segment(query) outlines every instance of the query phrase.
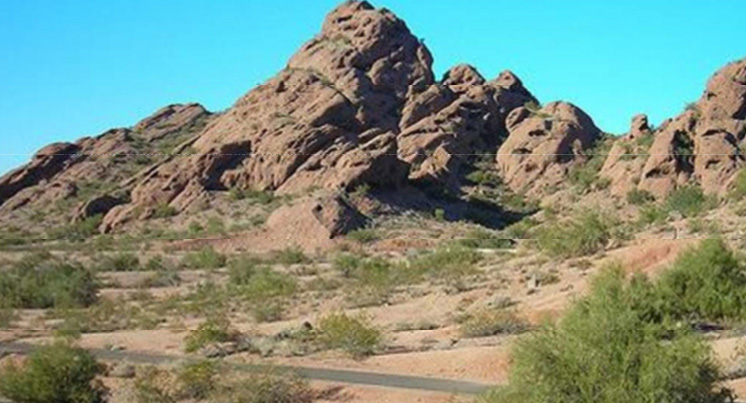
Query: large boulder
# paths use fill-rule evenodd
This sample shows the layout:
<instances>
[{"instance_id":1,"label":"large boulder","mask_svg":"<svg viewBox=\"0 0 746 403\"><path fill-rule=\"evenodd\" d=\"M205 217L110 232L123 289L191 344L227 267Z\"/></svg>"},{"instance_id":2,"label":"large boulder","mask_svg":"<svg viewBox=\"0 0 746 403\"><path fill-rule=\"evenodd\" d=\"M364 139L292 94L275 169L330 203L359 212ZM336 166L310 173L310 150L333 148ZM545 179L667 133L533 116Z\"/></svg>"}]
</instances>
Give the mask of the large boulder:
<instances>
[{"instance_id":1,"label":"large boulder","mask_svg":"<svg viewBox=\"0 0 746 403\"><path fill-rule=\"evenodd\" d=\"M524 107L517 108L510 113L506 121L509 136L499 149L497 157L497 163L505 183L514 191L531 196L537 196L545 194L564 181L571 167L587 160L583 151L594 145L601 133L588 115L572 104L563 102L553 102L539 109Z\"/></svg>"}]
</instances>

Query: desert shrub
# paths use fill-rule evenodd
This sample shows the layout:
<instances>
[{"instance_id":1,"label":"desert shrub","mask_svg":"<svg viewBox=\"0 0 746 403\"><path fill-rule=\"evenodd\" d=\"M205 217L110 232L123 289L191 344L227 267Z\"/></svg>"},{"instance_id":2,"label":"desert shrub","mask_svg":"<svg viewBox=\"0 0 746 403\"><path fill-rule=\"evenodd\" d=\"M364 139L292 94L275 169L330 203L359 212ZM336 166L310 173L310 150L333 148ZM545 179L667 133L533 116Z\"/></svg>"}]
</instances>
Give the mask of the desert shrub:
<instances>
[{"instance_id":1,"label":"desert shrub","mask_svg":"<svg viewBox=\"0 0 746 403\"><path fill-rule=\"evenodd\" d=\"M225 256L211 247L206 247L197 251L189 253L183 257L182 262L183 266L193 269L216 269L225 266L227 260Z\"/></svg>"},{"instance_id":2,"label":"desert shrub","mask_svg":"<svg viewBox=\"0 0 746 403\"><path fill-rule=\"evenodd\" d=\"M441 222L446 220L445 214L445 210L441 208L436 208L433 212L433 218L438 221L442 221Z\"/></svg>"},{"instance_id":3,"label":"desert shrub","mask_svg":"<svg viewBox=\"0 0 746 403\"><path fill-rule=\"evenodd\" d=\"M11 363L0 370L0 395L19 403L97 403L106 401L107 389L95 378L104 372L105 367L96 361L94 357L84 350L70 346L60 342L51 345L38 347L31 353L26 361L19 365Z\"/></svg>"},{"instance_id":4,"label":"desert shrub","mask_svg":"<svg viewBox=\"0 0 746 403\"><path fill-rule=\"evenodd\" d=\"M348 278L352 277L353 274L362 263L363 262L363 258L359 256L347 253L342 253L337 255L333 258L332 265L334 269L341 273L343 277Z\"/></svg>"},{"instance_id":5,"label":"desert shrub","mask_svg":"<svg viewBox=\"0 0 746 403\"><path fill-rule=\"evenodd\" d=\"M311 403L316 400L316 395L307 380L293 373L270 369L261 372L252 374L246 377L242 377L235 383L223 387L220 393L216 395L216 401L228 403Z\"/></svg>"},{"instance_id":6,"label":"desert shrub","mask_svg":"<svg viewBox=\"0 0 746 403\"><path fill-rule=\"evenodd\" d=\"M458 240L458 245L468 248L497 249L504 249L512 246L512 241L496 234L482 229L475 229L468 232L463 239Z\"/></svg>"},{"instance_id":7,"label":"desert shrub","mask_svg":"<svg viewBox=\"0 0 746 403\"><path fill-rule=\"evenodd\" d=\"M154 329L162 320L154 313L136 304L128 304L123 300L103 299L86 309L78 309L62 310L59 315L65 320L54 329L57 335L68 338L75 338L82 333L103 332L111 332L119 330Z\"/></svg>"},{"instance_id":8,"label":"desert shrub","mask_svg":"<svg viewBox=\"0 0 746 403\"><path fill-rule=\"evenodd\" d=\"M531 237L531 231L537 224L536 220L531 217L525 217L519 221L512 224L505 228L503 231L508 238L515 239L526 239Z\"/></svg>"},{"instance_id":9,"label":"desert shrub","mask_svg":"<svg viewBox=\"0 0 746 403\"><path fill-rule=\"evenodd\" d=\"M734 200L742 200L746 195L746 169L741 169L737 174L731 185L729 192L729 197Z\"/></svg>"},{"instance_id":10,"label":"desert shrub","mask_svg":"<svg viewBox=\"0 0 746 403\"><path fill-rule=\"evenodd\" d=\"M203 360L196 362L187 363L177 370L178 394L183 398L200 400L208 398L210 394L216 390L218 386L218 376L220 371L218 363L214 361Z\"/></svg>"},{"instance_id":11,"label":"desert shrub","mask_svg":"<svg viewBox=\"0 0 746 403\"><path fill-rule=\"evenodd\" d=\"M608 242L614 237L613 229L615 224L609 217L604 217L601 213L594 211L589 211L574 217L570 221L553 223L545 227L537 229L537 243L540 249L551 256L566 257L576 257L589 255L603 249Z\"/></svg>"},{"instance_id":12,"label":"desert shrub","mask_svg":"<svg viewBox=\"0 0 746 403\"><path fill-rule=\"evenodd\" d=\"M141 267L139 259L134 253L118 253L116 254L103 256L97 264L97 271L106 272L116 272L137 271L141 270Z\"/></svg>"},{"instance_id":13,"label":"desert shrub","mask_svg":"<svg viewBox=\"0 0 746 403\"><path fill-rule=\"evenodd\" d=\"M382 336L380 331L372 326L367 318L361 316L355 317L349 316L343 313L338 314L331 314L322 318L318 324L318 340L324 347L332 349L341 349L354 357L358 358L373 354L382 342Z\"/></svg>"},{"instance_id":14,"label":"desert shrub","mask_svg":"<svg viewBox=\"0 0 746 403\"><path fill-rule=\"evenodd\" d=\"M155 207L152 213L152 217L158 219L163 219L172 217L178 215L178 210L166 203L161 203Z\"/></svg>"},{"instance_id":15,"label":"desert shrub","mask_svg":"<svg viewBox=\"0 0 746 403\"><path fill-rule=\"evenodd\" d=\"M145 367L142 371L138 371L138 375L133 384L133 397L137 403L175 403L177 402L174 382L170 373L166 371L158 369L154 367Z\"/></svg>"},{"instance_id":16,"label":"desert shrub","mask_svg":"<svg viewBox=\"0 0 746 403\"><path fill-rule=\"evenodd\" d=\"M633 286L624 279L623 271L619 268L606 270L592 282L590 294L574 304L563 319L555 324L550 324L516 342L512 355L510 385L483 398L484 402L553 402L582 403L627 402L631 403L662 402L704 402L713 403L730 401L730 391L718 387L719 372L712 359L708 344L685 328L677 328L645 319L649 309L646 298L640 298L645 287Z\"/></svg>"},{"instance_id":17,"label":"desert shrub","mask_svg":"<svg viewBox=\"0 0 746 403\"><path fill-rule=\"evenodd\" d=\"M0 307L0 329L9 329L18 318L16 311L12 309Z\"/></svg>"},{"instance_id":18,"label":"desert shrub","mask_svg":"<svg viewBox=\"0 0 746 403\"><path fill-rule=\"evenodd\" d=\"M635 188L633 188L626 194L626 198L627 202L633 205L639 205L637 206L643 205L654 200L654 196L648 191Z\"/></svg>"},{"instance_id":19,"label":"desert shrub","mask_svg":"<svg viewBox=\"0 0 746 403\"><path fill-rule=\"evenodd\" d=\"M524 332L529 326L512 311L501 309L484 309L467 316L460 325L460 332L465 337L481 337L492 336L500 334L511 334Z\"/></svg>"},{"instance_id":20,"label":"desert shrub","mask_svg":"<svg viewBox=\"0 0 746 403\"><path fill-rule=\"evenodd\" d=\"M138 284L138 288L151 288L174 287L181 284L181 277L178 271L170 269L161 269L146 278Z\"/></svg>"},{"instance_id":21,"label":"desert shrub","mask_svg":"<svg viewBox=\"0 0 746 403\"><path fill-rule=\"evenodd\" d=\"M708 207L708 201L702 190L699 186L690 185L686 186L680 187L671 192L665 202L665 206L668 211L674 211L678 212L685 217L693 217L705 211Z\"/></svg>"},{"instance_id":22,"label":"desert shrub","mask_svg":"<svg viewBox=\"0 0 746 403\"><path fill-rule=\"evenodd\" d=\"M301 248L296 246L292 246L294 247L289 247L276 252L274 255L276 263L286 265L307 263L311 260L306 256Z\"/></svg>"},{"instance_id":23,"label":"desert shrub","mask_svg":"<svg viewBox=\"0 0 746 403\"><path fill-rule=\"evenodd\" d=\"M380 239L378 232L372 229L360 229L349 232L347 235L347 239L357 242L365 244L365 243L369 243Z\"/></svg>"},{"instance_id":24,"label":"desert shrub","mask_svg":"<svg viewBox=\"0 0 746 403\"><path fill-rule=\"evenodd\" d=\"M661 303L664 313L675 318L689 318L712 321L733 320L743 320L746 316L746 266L742 257L737 255L718 239L703 240L699 246L685 251L677 258L672 267L662 275L659 281Z\"/></svg>"},{"instance_id":25,"label":"desert shrub","mask_svg":"<svg viewBox=\"0 0 746 403\"><path fill-rule=\"evenodd\" d=\"M482 255L475 250L458 246L448 246L439 248L434 251L415 258L410 261L410 267L414 273L420 272L438 278L447 278L458 277L476 273L476 267L474 266L482 260Z\"/></svg>"},{"instance_id":26,"label":"desert shrub","mask_svg":"<svg viewBox=\"0 0 746 403\"><path fill-rule=\"evenodd\" d=\"M228 195L231 200L236 201L247 199L257 204L266 205L270 204L277 199L271 191L254 190L250 189L231 188L229 191Z\"/></svg>"},{"instance_id":27,"label":"desert shrub","mask_svg":"<svg viewBox=\"0 0 746 403\"><path fill-rule=\"evenodd\" d=\"M239 286L248 284L262 264L260 260L252 256L239 256L241 257L235 258L228 262L228 273L230 281L230 284Z\"/></svg>"},{"instance_id":28,"label":"desert shrub","mask_svg":"<svg viewBox=\"0 0 746 403\"><path fill-rule=\"evenodd\" d=\"M48 237L52 239L64 240L77 242L79 241L83 241L99 233L99 226L101 225L103 217L101 214L86 218L86 219L51 229L47 233Z\"/></svg>"},{"instance_id":29,"label":"desert shrub","mask_svg":"<svg viewBox=\"0 0 746 403\"><path fill-rule=\"evenodd\" d=\"M275 271L267 267L260 267L248 280L241 288L242 295L252 300L258 301L264 299L276 297L285 297L293 295L297 289L297 282L293 277L287 274Z\"/></svg>"},{"instance_id":30,"label":"desert shrub","mask_svg":"<svg viewBox=\"0 0 746 403\"><path fill-rule=\"evenodd\" d=\"M219 343L232 341L236 339L237 333L231 328L230 321L222 316L212 316L202 323L185 338L185 352L194 352L211 343Z\"/></svg>"},{"instance_id":31,"label":"desert shrub","mask_svg":"<svg viewBox=\"0 0 746 403\"><path fill-rule=\"evenodd\" d=\"M502 181L497 173L489 170L475 170L467 175L466 178L469 181L477 185L484 186L489 186L496 187L501 185Z\"/></svg>"},{"instance_id":32,"label":"desert shrub","mask_svg":"<svg viewBox=\"0 0 746 403\"><path fill-rule=\"evenodd\" d=\"M655 224L665 222L668 217L669 212L663 207L651 204L649 204L641 207L640 211L639 222L644 225Z\"/></svg>"},{"instance_id":33,"label":"desert shrub","mask_svg":"<svg viewBox=\"0 0 746 403\"><path fill-rule=\"evenodd\" d=\"M15 264L9 269L0 271L0 308L14 308L37 309L72 307L90 305L96 301L99 285L91 271L79 264L74 262L64 263L48 255L33 255L23 259Z\"/></svg>"},{"instance_id":34,"label":"desert shrub","mask_svg":"<svg viewBox=\"0 0 746 403\"><path fill-rule=\"evenodd\" d=\"M587 150L588 160L584 163L575 165L570 171L568 178L570 182L575 185L583 191L591 190L594 186L601 188L608 187L609 182L606 180L604 185L599 186L602 181L598 174L601 170L612 144L612 139L602 138L595 143L593 147Z\"/></svg>"}]
</instances>

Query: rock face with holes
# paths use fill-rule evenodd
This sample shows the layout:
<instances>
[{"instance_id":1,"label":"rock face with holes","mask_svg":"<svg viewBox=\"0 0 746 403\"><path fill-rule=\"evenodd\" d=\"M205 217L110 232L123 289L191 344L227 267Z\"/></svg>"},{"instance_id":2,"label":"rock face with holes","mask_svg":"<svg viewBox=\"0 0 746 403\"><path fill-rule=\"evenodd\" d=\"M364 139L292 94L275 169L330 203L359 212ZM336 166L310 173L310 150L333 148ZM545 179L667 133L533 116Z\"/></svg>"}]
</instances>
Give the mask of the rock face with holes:
<instances>
[{"instance_id":1,"label":"rock face with holes","mask_svg":"<svg viewBox=\"0 0 746 403\"><path fill-rule=\"evenodd\" d=\"M45 217L46 225L62 220L79 219L92 213L103 214L113 207L112 200L121 200L127 192L126 184L140 171L152 164L156 164L182 142L187 141L202 130L213 116L198 104L169 105L130 128L113 129L95 137L85 137L73 143L58 143L42 148L32 159L30 163L0 178L0 218L15 219L34 213L56 212Z\"/></svg>"},{"instance_id":2,"label":"rock face with holes","mask_svg":"<svg viewBox=\"0 0 746 403\"><path fill-rule=\"evenodd\" d=\"M491 154L507 135L504 120L510 111L525 104L536 100L513 73L506 71L488 83L471 65L459 65L448 71L442 82L411 98L405 107L401 122L401 132L398 138L400 158L412 165L409 175L410 179L444 183L457 187L464 168L480 154Z\"/></svg>"},{"instance_id":3,"label":"rock face with holes","mask_svg":"<svg viewBox=\"0 0 746 403\"><path fill-rule=\"evenodd\" d=\"M678 186L693 181L701 185L705 193L724 194L738 169L743 165L743 157L739 150L746 136L746 59L727 65L716 73L709 81L703 95L698 102L689 105L683 113L675 118L665 122L656 132L654 141L650 149L650 157L645 165L639 187L659 197L664 197Z\"/></svg>"},{"instance_id":4,"label":"rock face with holes","mask_svg":"<svg viewBox=\"0 0 746 403\"><path fill-rule=\"evenodd\" d=\"M652 140L652 132L648 124L648 119L646 115L641 114L633 117L631 122L630 130L626 135L614 142L598 175L609 183L608 189L613 196L624 197L631 191L637 188L640 181L643 168L646 162L649 150L646 144Z\"/></svg>"},{"instance_id":5,"label":"rock face with holes","mask_svg":"<svg viewBox=\"0 0 746 403\"><path fill-rule=\"evenodd\" d=\"M312 188L350 189L363 184L384 187L397 185L406 179L408 166L398 159L396 136L403 106L407 98L428 88L433 82L430 53L409 31L406 24L387 10L374 8L366 2L349 1L339 6L327 16L319 35L304 45L290 60L287 68L237 101L232 108L210 125L191 146L197 155L168 162L152 172L138 184L132 193L132 203L107 215L105 226L110 229L131 218L148 218L157 206L167 204L179 210L186 210L205 197L206 192L236 187L274 190L281 194L298 194Z\"/></svg>"},{"instance_id":6,"label":"rock face with holes","mask_svg":"<svg viewBox=\"0 0 746 403\"><path fill-rule=\"evenodd\" d=\"M540 196L548 193L565 181L570 168L575 165L583 163L587 159L584 152L594 144L601 134L590 117L574 105L563 102L552 102L541 108L520 107L512 111L505 120L509 135L498 151L497 162L505 183L513 190L531 196Z\"/></svg>"}]
</instances>

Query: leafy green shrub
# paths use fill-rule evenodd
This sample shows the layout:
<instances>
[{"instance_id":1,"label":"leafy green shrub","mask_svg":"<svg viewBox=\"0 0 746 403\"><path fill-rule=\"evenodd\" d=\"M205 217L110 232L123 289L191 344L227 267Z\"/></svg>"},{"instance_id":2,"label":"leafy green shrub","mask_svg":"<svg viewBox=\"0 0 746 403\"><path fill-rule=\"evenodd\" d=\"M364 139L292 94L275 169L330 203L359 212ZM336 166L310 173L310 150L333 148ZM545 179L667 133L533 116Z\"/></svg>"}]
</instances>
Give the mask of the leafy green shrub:
<instances>
[{"instance_id":1,"label":"leafy green shrub","mask_svg":"<svg viewBox=\"0 0 746 403\"><path fill-rule=\"evenodd\" d=\"M230 282L230 284L240 286L248 284L256 273L261 264L260 260L251 256L242 256L231 260L228 264L228 271Z\"/></svg>"},{"instance_id":2,"label":"leafy green shrub","mask_svg":"<svg viewBox=\"0 0 746 403\"><path fill-rule=\"evenodd\" d=\"M646 204L646 203L654 201L654 197L649 191L634 188L627 193L626 198L627 202L633 205L638 205L638 206Z\"/></svg>"},{"instance_id":3,"label":"leafy green shrub","mask_svg":"<svg viewBox=\"0 0 746 403\"><path fill-rule=\"evenodd\" d=\"M139 372L133 386L134 398L137 403L177 403L176 394L175 387L171 378L171 374L163 370L160 370L154 367L148 367Z\"/></svg>"},{"instance_id":4,"label":"leafy green shrub","mask_svg":"<svg viewBox=\"0 0 746 403\"><path fill-rule=\"evenodd\" d=\"M97 403L106 401L107 390L96 377L104 373L105 367L96 361L94 357L84 350L59 342L52 345L37 347L23 364L19 365L11 363L0 370L0 395L19 403L45 403L49 402L66 403Z\"/></svg>"},{"instance_id":5,"label":"leafy green shrub","mask_svg":"<svg viewBox=\"0 0 746 403\"><path fill-rule=\"evenodd\" d=\"M359 256L347 253L342 253L334 257L332 264L333 268L341 273L343 277L348 278L352 277L353 274L363 262L363 258Z\"/></svg>"},{"instance_id":6,"label":"leafy green shrub","mask_svg":"<svg viewBox=\"0 0 746 403\"><path fill-rule=\"evenodd\" d=\"M292 276L275 271L267 267L259 267L256 271L239 289L241 295L252 301L259 301L266 300L271 298L286 297L293 295L297 289L297 282Z\"/></svg>"},{"instance_id":7,"label":"leafy green shrub","mask_svg":"<svg viewBox=\"0 0 746 403\"><path fill-rule=\"evenodd\" d=\"M194 352L207 345L213 343L218 343L227 342L235 340L238 335L231 327L230 322L227 318L218 315L209 317L206 321L202 323L185 338L185 352Z\"/></svg>"},{"instance_id":8,"label":"leafy green shrub","mask_svg":"<svg viewBox=\"0 0 746 403\"><path fill-rule=\"evenodd\" d=\"M225 266L227 260L225 255L221 254L211 247L202 248L204 249L189 253L182 258L182 265L192 269L216 269Z\"/></svg>"},{"instance_id":9,"label":"leafy green shrub","mask_svg":"<svg viewBox=\"0 0 746 403\"><path fill-rule=\"evenodd\" d=\"M83 241L99 233L99 228L103 219L103 215L95 215L86 219L49 230L47 234L51 239L66 240L76 242Z\"/></svg>"},{"instance_id":10,"label":"leafy green shrub","mask_svg":"<svg viewBox=\"0 0 746 403\"><path fill-rule=\"evenodd\" d=\"M276 198L273 193L269 191L265 191L248 189L233 188L229 190L228 196L231 200L236 201L247 199L262 205L266 205L270 204L276 200Z\"/></svg>"},{"instance_id":11,"label":"leafy green shrub","mask_svg":"<svg viewBox=\"0 0 746 403\"><path fill-rule=\"evenodd\" d=\"M703 240L698 247L684 251L676 260L671 269L663 273L659 281L660 297L664 313L675 318L689 318L712 321L733 320L742 320L746 318L746 266L743 258L727 248L721 240L715 239Z\"/></svg>"},{"instance_id":12,"label":"leafy green shrub","mask_svg":"<svg viewBox=\"0 0 746 403\"><path fill-rule=\"evenodd\" d=\"M537 242L540 249L551 256L568 257L576 257L589 255L603 249L608 242L614 237L613 229L615 224L609 217L602 216L599 212L591 211L579 215L566 222L553 223L543 228L537 229Z\"/></svg>"},{"instance_id":13,"label":"leafy green shrub","mask_svg":"<svg viewBox=\"0 0 746 403\"><path fill-rule=\"evenodd\" d=\"M230 403L311 403L317 400L316 395L307 380L293 373L271 369L252 374L247 377L242 377L232 384L226 386L216 395L215 401Z\"/></svg>"},{"instance_id":14,"label":"leafy green shrub","mask_svg":"<svg viewBox=\"0 0 746 403\"><path fill-rule=\"evenodd\" d=\"M513 239L526 239L531 237L531 231L537 224L536 220L531 217L526 217L521 220L517 222L510 225L503 230L507 237Z\"/></svg>"},{"instance_id":15,"label":"leafy green shrub","mask_svg":"<svg viewBox=\"0 0 746 403\"><path fill-rule=\"evenodd\" d=\"M372 229L359 229L349 232L347 235L347 239L357 242L365 244L366 243L370 243L381 238L378 232Z\"/></svg>"},{"instance_id":16,"label":"leafy green shrub","mask_svg":"<svg viewBox=\"0 0 746 403\"><path fill-rule=\"evenodd\" d=\"M0 308L14 308L37 309L73 307L91 305L96 301L99 285L93 273L76 262L64 263L48 255L33 255L23 259L15 264L8 270L0 270Z\"/></svg>"},{"instance_id":17,"label":"leafy green shrub","mask_svg":"<svg viewBox=\"0 0 746 403\"><path fill-rule=\"evenodd\" d=\"M668 217L668 211L664 208L660 206L649 204L641 207L640 211L639 222L644 225L655 224L661 223L665 222Z\"/></svg>"},{"instance_id":18,"label":"leafy green shrub","mask_svg":"<svg viewBox=\"0 0 746 403\"><path fill-rule=\"evenodd\" d=\"M139 259L134 253L119 253L117 254L103 256L97 266L97 271L106 272L116 272L137 271L141 270L141 267Z\"/></svg>"},{"instance_id":19,"label":"leafy green shrub","mask_svg":"<svg viewBox=\"0 0 746 403\"><path fill-rule=\"evenodd\" d=\"M709 201L708 200L699 186L693 185L680 187L671 192L665 202L665 206L668 211L677 211L685 217L692 217L701 213L707 209Z\"/></svg>"},{"instance_id":20,"label":"leafy green shrub","mask_svg":"<svg viewBox=\"0 0 746 403\"><path fill-rule=\"evenodd\" d=\"M746 195L746 169L741 169L736 176L731 185L729 192L729 197L734 200L742 200Z\"/></svg>"},{"instance_id":21,"label":"leafy green shrub","mask_svg":"<svg viewBox=\"0 0 746 403\"><path fill-rule=\"evenodd\" d=\"M177 370L177 381L179 385L179 395L184 398L200 400L207 399L211 393L217 389L218 384L219 366L217 362L205 360L195 362L187 363Z\"/></svg>"},{"instance_id":22,"label":"leafy green shrub","mask_svg":"<svg viewBox=\"0 0 746 403\"><path fill-rule=\"evenodd\" d=\"M279 263L285 265L308 263L310 260L304 253L302 249L296 246L286 248L275 253L275 260Z\"/></svg>"},{"instance_id":23,"label":"leafy green shrub","mask_svg":"<svg viewBox=\"0 0 746 403\"><path fill-rule=\"evenodd\" d=\"M474 266L482 260L482 255L475 250L458 246L448 246L439 248L434 251L415 258L410 261L410 269L416 273L423 273L438 278L446 278L459 277L476 273L476 267Z\"/></svg>"},{"instance_id":24,"label":"leafy green shrub","mask_svg":"<svg viewBox=\"0 0 746 403\"><path fill-rule=\"evenodd\" d=\"M152 213L153 218L159 219L163 219L172 217L178 215L178 210L166 203L163 203L156 206Z\"/></svg>"},{"instance_id":25,"label":"leafy green shrub","mask_svg":"<svg viewBox=\"0 0 746 403\"><path fill-rule=\"evenodd\" d=\"M500 176L495 172L487 170L477 170L468 174L466 177L467 180L475 184L482 186L489 186L496 187L501 185L502 183Z\"/></svg>"},{"instance_id":26,"label":"leafy green shrub","mask_svg":"<svg viewBox=\"0 0 746 403\"><path fill-rule=\"evenodd\" d=\"M468 232L463 239L458 240L458 245L468 248L495 249L504 249L512 246L512 241L491 232L481 229L475 229Z\"/></svg>"},{"instance_id":27,"label":"leafy green shrub","mask_svg":"<svg viewBox=\"0 0 746 403\"><path fill-rule=\"evenodd\" d=\"M713 403L730 401L731 392L718 386L719 373L711 355L708 344L684 328L677 328L645 320L649 308L644 297L645 287L634 286L625 281L623 271L617 268L605 271L592 282L590 294L574 304L564 318L556 324L548 324L538 331L516 342L513 352L509 386L498 390L484 397L482 401L491 403L512 402L542 403L546 402L587 403L707 402Z\"/></svg>"},{"instance_id":28,"label":"leafy green shrub","mask_svg":"<svg viewBox=\"0 0 746 403\"><path fill-rule=\"evenodd\" d=\"M529 326L513 312L509 310L485 309L470 315L461 323L460 328L461 334L465 337L481 337L492 336L500 334L513 334L525 331Z\"/></svg>"},{"instance_id":29,"label":"leafy green shrub","mask_svg":"<svg viewBox=\"0 0 746 403\"><path fill-rule=\"evenodd\" d=\"M568 178L571 183L579 187L583 192L591 189L595 186L599 188L607 188L610 182L606 179L605 184L601 184L601 179L598 175L604 163L612 145L613 139L607 138L602 138L597 140L593 147L587 150L589 158L585 163L577 164L570 170Z\"/></svg>"},{"instance_id":30,"label":"leafy green shrub","mask_svg":"<svg viewBox=\"0 0 746 403\"><path fill-rule=\"evenodd\" d=\"M319 321L318 328L319 333L318 337L321 344L327 348L334 349L342 349L353 357L360 358L374 353L381 343L382 337L380 330L373 327L365 317L352 317L343 313L326 315Z\"/></svg>"}]
</instances>

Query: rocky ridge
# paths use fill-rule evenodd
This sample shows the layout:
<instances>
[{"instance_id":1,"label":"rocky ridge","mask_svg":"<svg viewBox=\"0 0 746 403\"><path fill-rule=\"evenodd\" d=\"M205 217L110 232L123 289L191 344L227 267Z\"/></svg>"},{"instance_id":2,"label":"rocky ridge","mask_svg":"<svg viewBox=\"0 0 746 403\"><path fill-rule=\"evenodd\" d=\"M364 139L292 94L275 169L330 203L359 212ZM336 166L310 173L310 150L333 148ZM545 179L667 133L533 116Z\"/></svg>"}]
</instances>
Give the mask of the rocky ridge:
<instances>
[{"instance_id":1,"label":"rocky ridge","mask_svg":"<svg viewBox=\"0 0 746 403\"><path fill-rule=\"evenodd\" d=\"M653 129L643 114L634 117L628 134L613 140L609 151L599 152L600 139L608 139L588 115L575 105L559 101L541 105L516 75L507 70L488 81L472 65L453 66L439 81L434 78L431 53L402 20L386 9L376 9L365 1L347 1L328 14L318 35L306 43L277 75L247 93L223 114L213 114L196 104L167 106L132 127L109 130L100 136L46 146L26 165L0 178L0 220L11 222L33 210L58 208L61 220L79 220L101 214L101 231L110 231L154 217L164 206L179 214L206 208L213 199L234 189L266 190L282 195L306 195L319 188L337 196L320 199L331 215L316 215L317 202L307 201L299 209L310 212L333 237L363 221L343 195L362 187L382 193L413 187L437 186L459 196L468 193L466 175L473 171L475 160L490 159L506 190L537 199L568 185L569 174L595 157L604 158L598 176L608 182L608 193L620 198L633 189L644 190L661 199L678 186L697 182L706 193L725 194L744 159L740 150L746 135L746 59L728 64L711 78L702 97L680 115Z\"/></svg>"}]
</instances>

